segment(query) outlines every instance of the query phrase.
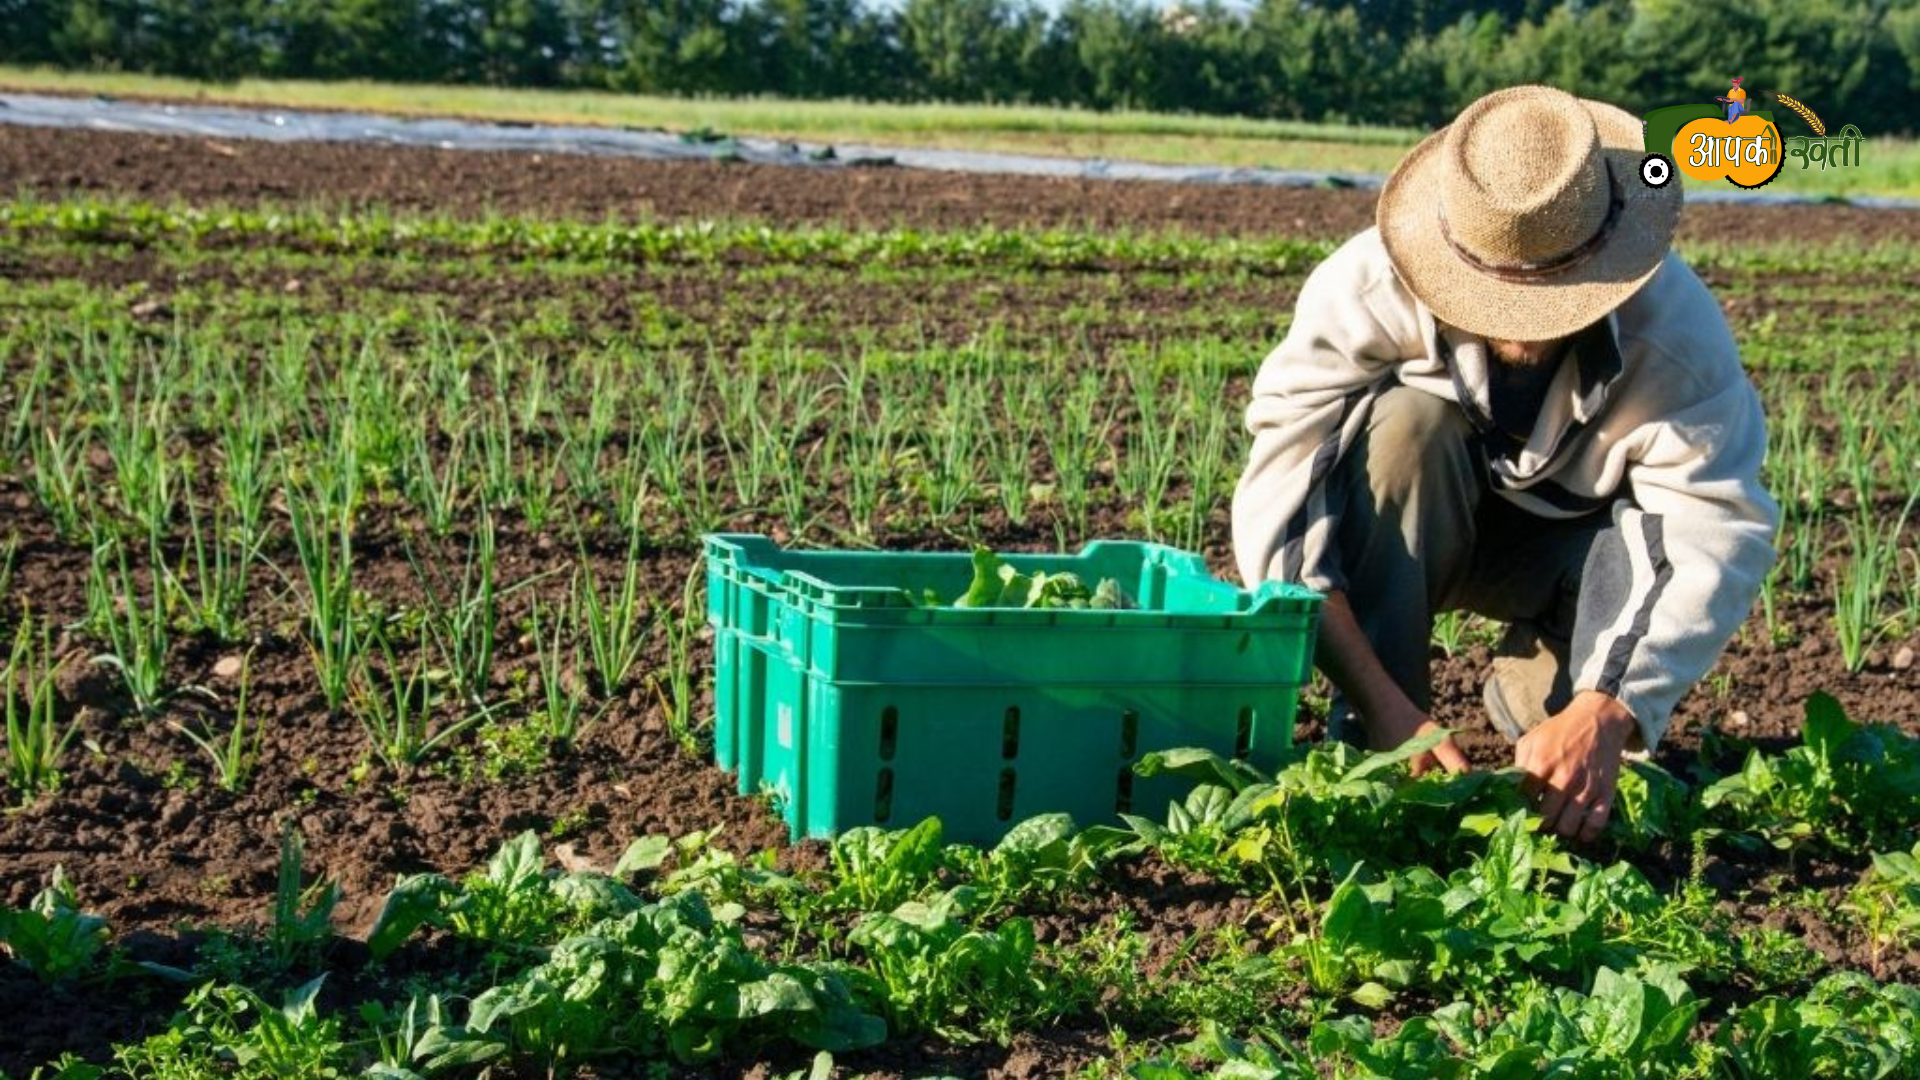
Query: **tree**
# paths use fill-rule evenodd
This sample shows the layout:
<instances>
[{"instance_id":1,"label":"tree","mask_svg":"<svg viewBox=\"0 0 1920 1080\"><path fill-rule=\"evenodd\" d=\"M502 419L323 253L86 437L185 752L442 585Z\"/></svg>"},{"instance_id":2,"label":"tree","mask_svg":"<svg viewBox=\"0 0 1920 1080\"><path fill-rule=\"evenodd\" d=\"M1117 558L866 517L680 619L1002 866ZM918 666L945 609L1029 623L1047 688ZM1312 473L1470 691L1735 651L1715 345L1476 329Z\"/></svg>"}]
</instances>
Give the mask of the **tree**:
<instances>
[{"instance_id":1,"label":"tree","mask_svg":"<svg viewBox=\"0 0 1920 1080\"><path fill-rule=\"evenodd\" d=\"M142 70L226 82L261 70L268 44L260 4L254 0L141 0L131 5L135 13L131 36L118 42L122 64Z\"/></svg>"},{"instance_id":2,"label":"tree","mask_svg":"<svg viewBox=\"0 0 1920 1080\"><path fill-rule=\"evenodd\" d=\"M1740 75L1749 90L1785 92L1811 106L1826 120L1855 123L1876 133L1910 129L1912 112L1897 89L1912 77L1897 44L1899 16L1890 16L1884 3L1862 0L1635 0L1626 39L1627 55L1637 74L1627 106L1637 112L1689 101L1706 102L1725 91L1731 76Z\"/></svg>"},{"instance_id":3,"label":"tree","mask_svg":"<svg viewBox=\"0 0 1920 1080\"><path fill-rule=\"evenodd\" d=\"M1156 107L1203 113L1256 115L1261 103L1257 73L1262 54L1245 13L1215 0L1201 0L1167 8L1160 20L1153 98Z\"/></svg>"},{"instance_id":4,"label":"tree","mask_svg":"<svg viewBox=\"0 0 1920 1080\"><path fill-rule=\"evenodd\" d=\"M127 45L132 41L138 18L137 4L132 0L69 0L50 28L52 50L64 66L87 68L116 68L130 65L132 58Z\"/></svg>"},{"instance_id":5,"label":"tree","mask_svg":"<svg viewBox=\"0 0 1920 1080\"><path fill-rule=\"evenodd\" d=\"M1261 62L1272 74L1264 92L1263 115L1295 119L1373 121L1434 88L1414 85L1398 58L1401 51L1383 35L1367 31L1353 6L1330 10L1303 0L1264 0L1252 15L1252 25L1265 53Z\"/></svg>"},{"instance_id":6,"label":"tree","mask_svg":"<svg viewBox=\"0 0 1920 1080\"><path fill-rule=\"evenodd\" d=\"M756 36L741 9L731 0L614 0L618 38L624 43L621 62L612 80L617 88L652 93L707 94L752 93L761 86L756 56L749 47Z\"/></svg>"},{"instance_id":7,"label":"tree","mask_svg":"<svg viewBox=\"0 0 1920 1080\"><path fill-rule=\"evenodd\" d=\"M1356 0L1350 5L1365 35L1402 43L1429 37L1464 20L1476 21L1489 14L1502 26L1542 17L1555 6L1553 0L1498 0L1490 3L1473 0Z\"/></svg>"},{"instance_id":8,"label":"tree","mask_svg":"<svg viewBox=\"0 0 1920 1080\"><path fill-rule=\"evenodd\" d=\"M1920 91L1920 4L1908 3L1887 14L1885 28L1897 53L1907 65L1909 78L1905 88L1912 91Z\"/></svg>"},{"instance_id":9,"label":"tree","mask_svg":"<svg viewBox=\"0 0 1920 1080\"><path fill-rule=\"evenodd\" d=\"M6 35L0 35L0 61L18 64L46 64L56 62L59 58L54 45L54 34L56 22L56 6L49 0L0 0L0 25L7 28Z\"/></svg>"},{"instance_id":10,"label":"tree","mask_svg":"<svg viewBox=\"0 0 1920 1080\"><path fill-rule=\"evenodd\" d=\"M276 37L281 45L269 73L283 77L332 79L363 78L402 82L444 80L452 77L444 42L433 35L421 0L284 0L277 8Z\"/></svg>"},{"instance_id":11,"label":"tree","mask_svg":"<svg viewBox=\"0 0 1920 1080\"><path fill-rule=\"evenodd\" d=\"M440 27L452 47L453 77L458 81L500 86L547 86L556 85L567 47L562 14L555 0L467 0L442 6L443 20Z\"/></svg>"},{"instance_id":12,"label":"tree","mask_svg":"<svg viewBox=\"0 0 1920 1080\"><path fill-rule=\"evenodd\" d=\"M911 75L913 97L957 101L1013 101L1030 99L1043 74L1037 68L1047 52L1048 27L1045 13L1026 0L909 0L900 13L900 41Z\"/></svg>"},{"instance_id":13,"label":"tree","mask_svg":"<svg viewBox=\"0 0 1920 1080\"><path fill-rule=\"evenodd\" d=\"M892 37L890 20L880 11L853 0L763 0L756 21L765 35L762 43L764 90L794 98L889 97L898 92L899 50Z\"/></svg>"},{"instance_id":14,"label":"tree","mask_svg":"<svg viewBox=\"0 0 1920 1080\"><path fill-rule=\"evenodd\" d=\"M1142 0L1070 0L1060 14L1060 30L1070 45L1076 68L1074 84L1076 101L1100 109L1152 107L1161 32L1158 12Z\"/></svg>"}]
</instances>

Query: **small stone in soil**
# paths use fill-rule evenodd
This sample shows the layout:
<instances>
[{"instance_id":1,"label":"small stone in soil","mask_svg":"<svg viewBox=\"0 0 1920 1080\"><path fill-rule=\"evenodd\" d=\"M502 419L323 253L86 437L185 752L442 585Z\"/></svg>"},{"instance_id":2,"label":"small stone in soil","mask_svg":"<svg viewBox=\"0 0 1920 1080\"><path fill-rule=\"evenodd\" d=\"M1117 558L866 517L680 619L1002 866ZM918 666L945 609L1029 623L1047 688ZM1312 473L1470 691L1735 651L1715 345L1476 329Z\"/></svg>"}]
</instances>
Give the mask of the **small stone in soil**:
<instances>
[{"instance_id":1,"label":"small stone in soil","mask_svg":"<svg viewBox=\"0 0 1920 1080\"><path fill-rule=\"evenodd\" d=\"M1915 661L1915 650L1910 646L1903 646L1892 656L1891 665L1893 669L1902 671L1911 669Z\"/></svg>"},{"instance_id":2,"label":"small stone in soil","mask_svg":"<svg viewBox=\"0 0 1920 1080\"><path fill-rule=\"evenodd\" d=\"M240 657L231 655L223 657L217 661L213 669L214 677L225 679L236 678L241 672L243 664Z\"/></svg>"},{"instance_id":3,"label":"small stone in soil","mask_svg":"<svg viewBox=\"0 0 1920 1080\"><path fill-rule=\"evenodd\" d=\"M566 871L575 873L592 872L598 869L590 858L580 854L571 842L559 844L555 850L556 859Z\"/></svg>"}]
</instances>

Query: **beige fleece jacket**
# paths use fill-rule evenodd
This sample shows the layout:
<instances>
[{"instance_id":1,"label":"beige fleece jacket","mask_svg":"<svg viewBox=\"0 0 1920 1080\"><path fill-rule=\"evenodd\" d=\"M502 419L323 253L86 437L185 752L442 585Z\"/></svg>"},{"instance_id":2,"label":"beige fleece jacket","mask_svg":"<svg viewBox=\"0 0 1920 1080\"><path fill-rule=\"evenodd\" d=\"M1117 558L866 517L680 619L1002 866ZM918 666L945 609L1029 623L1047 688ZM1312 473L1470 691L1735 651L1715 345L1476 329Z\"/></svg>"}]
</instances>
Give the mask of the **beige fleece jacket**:
<instances>
[{"instance_id":1,"label":"beige fleece jacket","mask_svg":"<svg viewBox=\"0 0 1920 1080\"><path fill-rule=\"evenodd\" d=\"M1648 748L1657 744L1681 695L1711 667L1746 617L1772 559L1778 509L1760 481L1766 441L1763 412L1717 303L1677 254L1670 254L1653 278L1607 318L1615 349L1562 368L1525 449L1493 464L1495 491L1522 508L1549 518L1611 509L1627 541L1633 569L1632 598L1574 677L1574 688L1608 691L1634 713ZM1352 238L1315 269L1302 288L1292 326L1258 371L1245 418L1254 443L1233 501L1233 536L1239 572L1250 587L1267 578L1294 581L1322 590L1345 588L1336 571L1322 566L1333 528L1321 480L1364 428L1370 399L1395 382L1440 396L1483 418L1489 409L1485 349L1456 330L1441 327L1397 278L1376 229Z\"/></svg>"}]
</instances>

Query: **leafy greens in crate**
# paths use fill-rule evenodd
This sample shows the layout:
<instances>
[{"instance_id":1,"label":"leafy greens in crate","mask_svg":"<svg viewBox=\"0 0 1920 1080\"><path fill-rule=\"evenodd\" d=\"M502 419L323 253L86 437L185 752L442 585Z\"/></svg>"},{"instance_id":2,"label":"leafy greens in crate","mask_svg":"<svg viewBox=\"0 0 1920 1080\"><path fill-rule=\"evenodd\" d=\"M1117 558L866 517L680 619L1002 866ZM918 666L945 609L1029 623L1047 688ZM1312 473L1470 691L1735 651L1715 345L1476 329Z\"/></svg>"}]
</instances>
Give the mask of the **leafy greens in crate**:
<instances>
[{"instance_id":1,"label":"leafy greens in crate","mask_svg":"<svg viewBox=\"0 0 1920 1080\"><path fill-rule=\"evenodd\" d=\"M1077 574L1070 572L1048 573L1041 571L1022 573L984 545L975 545L972 552L973 578L968 591L950 605L965 608L1060 608L1114 610L1136 606L1124 595L1116 579L1106 578L1090 589ZM930 587L922 594L926 606L940 606L944 603Z\"/></svg>"}]
</instances>

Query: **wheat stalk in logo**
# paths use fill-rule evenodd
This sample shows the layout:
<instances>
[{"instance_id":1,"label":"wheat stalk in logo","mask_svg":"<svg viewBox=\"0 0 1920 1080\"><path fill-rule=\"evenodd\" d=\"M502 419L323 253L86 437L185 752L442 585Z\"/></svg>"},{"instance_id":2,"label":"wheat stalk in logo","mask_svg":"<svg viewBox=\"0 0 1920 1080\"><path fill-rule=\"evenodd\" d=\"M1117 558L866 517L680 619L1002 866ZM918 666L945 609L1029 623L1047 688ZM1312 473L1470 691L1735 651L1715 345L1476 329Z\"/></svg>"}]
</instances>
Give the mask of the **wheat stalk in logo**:
<instances>
[{"instance_id":1,"label":"wheat stalk in logo","mask_svg":"<svg viewBox=\"0 0 1920 1080\"><path fill-rule=\"evenodd\" d=\"M1816 136L1824 136L1824 124L1813 112L1810 108L1797 100L1782 93L1774 92L1773 96L1783 105L1798 113L1811 127Z\"/></svg>"}]
</instances>

